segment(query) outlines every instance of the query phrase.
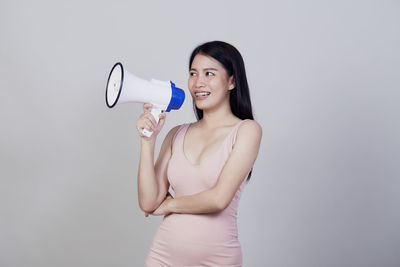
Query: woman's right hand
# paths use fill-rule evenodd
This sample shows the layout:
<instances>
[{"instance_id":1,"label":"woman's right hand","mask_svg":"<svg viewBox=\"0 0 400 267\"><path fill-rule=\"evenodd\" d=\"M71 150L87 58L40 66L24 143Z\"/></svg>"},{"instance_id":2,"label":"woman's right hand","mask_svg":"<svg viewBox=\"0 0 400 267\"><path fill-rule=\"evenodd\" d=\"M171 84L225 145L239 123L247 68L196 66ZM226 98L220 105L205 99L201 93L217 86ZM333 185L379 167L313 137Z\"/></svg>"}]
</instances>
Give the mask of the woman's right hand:
<instances>
[{"instance_id":1,"label":"woman's right hand","mask_svg":"<svg viewBox=\"0 0 400 267\"><path fill-rule=\"evenodd\" d=\"M156 121L153 116L150 112L152 105L151 103L146 103L144 104L143 105L143 112L140 116L136 124L136 128L140 137L145 140L148 140L155 139L158 134L161 130L165 122L166 117L166 113L161 113L159 116L159 121L157 125ZM143 128L154 133L149 137L146 136L142 134Z\"/></svg>"},{"instance_id":2,"label":"woman's right hand","mask_svg":"<svg viewBox=\"0 0 400 267\"><path fill-rule=\"evenodd\" d=\"M171 199L175 198L170 194L170 192L168 191L165 198L161 204L160 205L165 201ZM156 215L152 213L145 212L145 217L148 217L150 215ZM157 212L158 208L154 211L152 212L156 212L157 215L163 215L161 214L157 214ZM166 216L170 215L168 214L164 215Z\"/></svg>"}]
</instances>

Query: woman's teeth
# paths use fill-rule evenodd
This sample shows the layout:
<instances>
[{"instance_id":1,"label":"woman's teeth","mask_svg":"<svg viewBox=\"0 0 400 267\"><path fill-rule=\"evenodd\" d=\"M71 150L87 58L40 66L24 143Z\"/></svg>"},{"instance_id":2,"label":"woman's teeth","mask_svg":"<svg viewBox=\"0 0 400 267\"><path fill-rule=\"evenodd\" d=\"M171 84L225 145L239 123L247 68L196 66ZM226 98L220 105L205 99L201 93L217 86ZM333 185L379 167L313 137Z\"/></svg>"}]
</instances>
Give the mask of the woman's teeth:
<instances>
[{"instance_id":1,"label":"woman's teeth","mask_svg":"<svg viewBox=\"0 0 400 267\"><path fill-rule=\"evenodd\" d=\"M210 95L210 92L198 92L200 93L195 93L195 96L198 97L206 96Z\"/></svg>"}]
</instances>

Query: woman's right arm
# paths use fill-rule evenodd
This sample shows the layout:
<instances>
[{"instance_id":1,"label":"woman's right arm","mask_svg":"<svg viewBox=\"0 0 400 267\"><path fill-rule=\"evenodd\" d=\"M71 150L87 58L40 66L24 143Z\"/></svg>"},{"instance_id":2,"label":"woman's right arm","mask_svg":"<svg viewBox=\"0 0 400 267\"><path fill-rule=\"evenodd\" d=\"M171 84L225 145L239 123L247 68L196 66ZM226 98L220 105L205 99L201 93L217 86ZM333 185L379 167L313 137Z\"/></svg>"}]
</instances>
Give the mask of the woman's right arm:
<instances>
[{"instance_id":1,"label":"woman's right arm","mask_svg":"<svg viewBox=\"0 0 400 267\"><path fill-rule=\"evenodd\" d=\"M144 112L140 117L136 125L141 138L140 161L138 171L138 195L139 205L142 210L147 213L150 213L158 208L158 207L166 197L169 187L169 183L167 177L167 167L171 154L172 139L179 126L175 127L168 133L163 142L159 155L155 164L154 163L154 153L156 138L162 127L165 121L165 113L161 114L158 126L149 111L151 104L144 104L143 107ZM154 132L151 137L146 137L141 134L143 128Z\"/></svg>"}]
</instances>

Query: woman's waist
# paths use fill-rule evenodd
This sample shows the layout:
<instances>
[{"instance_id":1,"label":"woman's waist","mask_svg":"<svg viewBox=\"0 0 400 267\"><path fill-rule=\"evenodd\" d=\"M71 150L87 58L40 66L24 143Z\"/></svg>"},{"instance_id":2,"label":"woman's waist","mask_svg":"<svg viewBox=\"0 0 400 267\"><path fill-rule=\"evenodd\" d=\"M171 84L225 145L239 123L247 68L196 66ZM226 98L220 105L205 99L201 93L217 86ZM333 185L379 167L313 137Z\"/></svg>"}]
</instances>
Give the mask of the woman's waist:
<instances>
[{"instance_id":1,"label":"woman's waist","mask_svg":"<svg viewBox=\"0 0 400 267\"><path fill-rule=\"evenodd\" d=\"M232 241L237 240L238 235L236 218L228 216L221 216L221 214L182 214L174 213L164 217L164 218L159 227L159 231L165 232L177 238L188 238L205 239L217 241L225 241L229 240Z\"/></svg>"}]
</instances>

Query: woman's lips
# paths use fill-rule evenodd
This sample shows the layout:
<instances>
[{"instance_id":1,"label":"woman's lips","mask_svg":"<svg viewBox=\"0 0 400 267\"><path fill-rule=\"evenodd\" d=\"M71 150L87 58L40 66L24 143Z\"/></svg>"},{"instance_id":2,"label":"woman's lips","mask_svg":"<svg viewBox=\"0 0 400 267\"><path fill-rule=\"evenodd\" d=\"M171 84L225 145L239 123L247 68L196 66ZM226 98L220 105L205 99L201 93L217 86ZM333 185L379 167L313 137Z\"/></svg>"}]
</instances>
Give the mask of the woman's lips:
<instances>
[{"instance_id":1,"label":"woman's lips","mask_svg":"<svg viewBox=\"0 0 400 267\"><path fill-rule=\"evenodd\" d=\"M195 97L198 99L204 99L208 97L211 93L206 91L197 91L199 92L195 92Z\"/></svg>"}]
</instances>

